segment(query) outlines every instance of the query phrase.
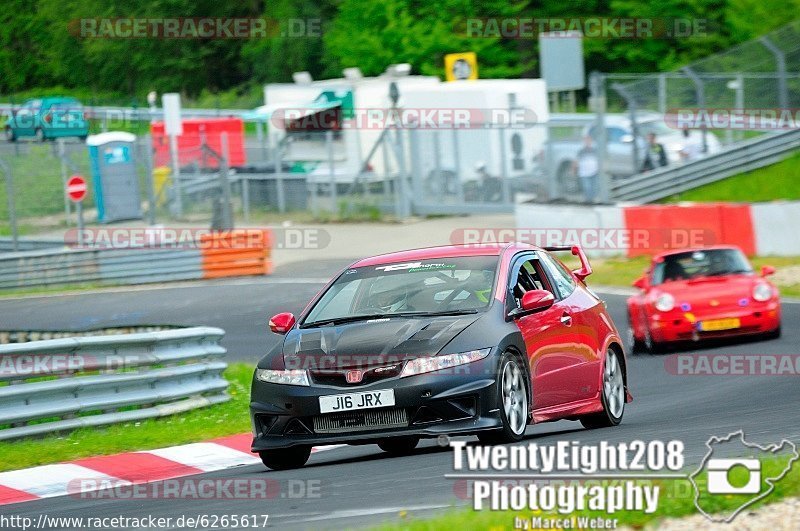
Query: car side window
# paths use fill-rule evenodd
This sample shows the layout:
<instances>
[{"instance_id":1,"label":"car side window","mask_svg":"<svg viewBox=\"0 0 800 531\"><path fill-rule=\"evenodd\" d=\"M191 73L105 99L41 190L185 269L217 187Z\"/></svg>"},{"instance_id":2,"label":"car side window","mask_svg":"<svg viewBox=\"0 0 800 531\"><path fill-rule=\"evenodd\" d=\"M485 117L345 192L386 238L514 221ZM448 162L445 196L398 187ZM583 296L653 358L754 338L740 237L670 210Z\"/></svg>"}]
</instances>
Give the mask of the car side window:
<instances>
[{"instance_id":1,"label":"car side window","mask_svg":"<svg viewBox=\"0 0 800 531\"><path fill-rule=\"evenodd\" d=\"M540 257L541 261L547 269L555 285L557 291L556 296L562 299L568 297L574 290L576 286L576 282L572 274L562 263L552 256L545 252L541 252Z\"/></svg>"},{"instance_id":2,"label":"car side window","mask_svg":"<svg viewBox=\"0 0 800 531\"><path fill-rule=\"evenodd\" d=\"M543 273L541 266L536 259L531 259L524 262L520 267L511 285L515 304L519 308L521 305L521 299L526 292L532 290L541 290L552 291L549 285L547 278Z\"/></svg>"}]
</instances>

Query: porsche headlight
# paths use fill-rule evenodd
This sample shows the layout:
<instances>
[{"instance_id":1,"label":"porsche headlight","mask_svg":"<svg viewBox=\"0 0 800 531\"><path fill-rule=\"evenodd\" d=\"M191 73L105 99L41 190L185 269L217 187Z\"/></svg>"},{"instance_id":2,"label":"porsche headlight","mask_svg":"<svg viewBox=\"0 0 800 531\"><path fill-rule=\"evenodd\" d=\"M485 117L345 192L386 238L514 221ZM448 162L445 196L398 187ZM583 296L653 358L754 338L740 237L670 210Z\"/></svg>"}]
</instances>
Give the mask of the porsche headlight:
<instances>
[{"instance_id":1,"label":"porsche headlight","mask_svg":"<svg viewBox=\"0 0 800 531\"><path fill-rule=\"evenodd\" d=\"M667 293L663 293L659 295L655 301L654 305L656 309L663 312L667 312L673 309L675 304L675 301L673 296Z\"/></svg>"},{"instance_id":2,"label":"porsche headlight","mask_svg":"<svg viewBox=\"0 0 800 531\"><path fill-rule=\"evenodd\" d=\"M754 300L761 302L768 301L772 296L772 290L771 286L763 282L759 282L754 286L752 295Z\"/></svg>"},{"instance_id":3,"label":"porsche headlight","mask_svg":"<svg viewBox=\"0 0 800 531\"><path fill-rule=\"evenodd\" d=\"M260 369L256 369L256 378L261 381L269 383L304 386L310 386L309 382L308 375L306 370L282 370Z\"/></svg>"},{"instance_id":4,"label":"porsche headlight","mask_svg":"<svg viewBox=\"0 0 800 531\"><path fill-rule=\"evenodd\" d=\"M407 362L404 367L400 376L403 377L436 371L470 363L485 358L489 355L491 348L478 349L466 352L453 354L434 356L416 358Z\"/></svg>"}]
</instances>

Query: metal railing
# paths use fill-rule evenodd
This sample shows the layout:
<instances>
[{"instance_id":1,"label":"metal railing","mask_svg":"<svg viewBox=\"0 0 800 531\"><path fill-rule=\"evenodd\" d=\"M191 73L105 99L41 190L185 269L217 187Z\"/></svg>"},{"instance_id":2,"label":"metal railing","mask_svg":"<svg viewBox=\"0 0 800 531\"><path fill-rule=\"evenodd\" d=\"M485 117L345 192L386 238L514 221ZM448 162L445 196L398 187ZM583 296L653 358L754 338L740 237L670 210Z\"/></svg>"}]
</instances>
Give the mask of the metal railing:
<instances>
[{"instance_id":1,"label":"metal railing","mask_svg":"<svg viewBox=\"0 0 800 531\"><path fill-rule=\"evenodd\" d=\"M227 382L221 375L228 365L221 359L227 351L219 343L224 334L223 330L209 326L135 334L67 338L0 345L0 441L78 428L141 420L168 415L228 401Z\"/></svg>"},{"instance_id":2,"label":"metal railing","mask_svg":"<svg viewBox=\"0 0 800 531\"><path fill-rule=\"evenodd\" d=\"M772 134L740 142L729 149L679 166L665 168L612 183L611 190L612 199L619 201L653 202L688 190L742 173L773 164L786 158L800 148L800 131L793 130L777 134Z\"/></svg>"}]
</instances>

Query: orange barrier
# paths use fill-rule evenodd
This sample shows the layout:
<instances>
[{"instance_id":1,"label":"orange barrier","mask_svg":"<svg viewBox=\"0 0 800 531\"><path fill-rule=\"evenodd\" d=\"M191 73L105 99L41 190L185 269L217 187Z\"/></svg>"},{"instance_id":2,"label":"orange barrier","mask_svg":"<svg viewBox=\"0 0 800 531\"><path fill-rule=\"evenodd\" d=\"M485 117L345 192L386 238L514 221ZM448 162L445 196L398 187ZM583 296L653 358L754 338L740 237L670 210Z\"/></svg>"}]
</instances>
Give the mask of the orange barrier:
<instances>
[{"instance_id":1,"label":"orange barrier","mask_svg":"<svg viewBox=\"0 0 800 531\"><path fill-rule=\"evenodd\" d=\"M743 204L712 203L708 204L674 205L654 205L627 207L623 209L625 227L631 232L638 232L641 238L633 238L634 244L627 249L627 257L651 255L671 249L722 244L731 244L739 246L747 255L755 255L755 240L750 205Z\"/></svg>"},{"instance_id":2,"label":"orange barrier","mask_svg":"<svg viewBox=\"0 0 800 531\"><path fill-rule=\"evenodd\" d=\"M200 237L203 278L216 278L237 276L260 275L270 274L273 269L271 257L271 251L273 244L273 236L271 231L267 229L236 229L229 231L222 231L211 234L205 234Z\"/></svg>"}]
</instances>

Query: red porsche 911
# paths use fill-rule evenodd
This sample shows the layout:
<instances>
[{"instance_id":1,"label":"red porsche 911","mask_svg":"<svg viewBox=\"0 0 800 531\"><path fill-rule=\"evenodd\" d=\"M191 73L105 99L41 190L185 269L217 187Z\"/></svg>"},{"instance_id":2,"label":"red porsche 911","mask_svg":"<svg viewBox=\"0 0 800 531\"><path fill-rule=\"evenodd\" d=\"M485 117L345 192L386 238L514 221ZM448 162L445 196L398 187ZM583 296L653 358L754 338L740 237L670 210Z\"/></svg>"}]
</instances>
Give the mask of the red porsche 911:
<instances>
[{"instance_id":1,"label":"red porsche 911","mask_svg":"<svg viewBox=\"0 0 800 531\"><path fill-rule=\"evenodd\" d=\"M765 265L757 276L742 251L734 246L716 246L706 248L669 251L655 256L645 274L633 283L641 292L629 298L627 304L631 338L634 350L656 351L669 343L746 335L761 335L768 338L780 337L781 327L781 310L778 289L765 278L774 273L774 268Z\"/></svg>"},{"instance_id":2,"label":"red porsche 911","mask_svg":"<svg viewBox=\"0 0 800 531\"><path fill-rule=\"evenodd\" d=\"M593 271L580 247L542 249L515 244L475 246L450 246L406 251L359 260L339 273L311 302L299 317L285 312L271 317L270 330L285 337L259 361L253 378L250 404L254 437L252 448L269 468L280 470L304 465L313 445L374 443L389 453L410 452L422 438L443 435L476 435L484 442L519 442L529 423L563 419L578 420L589 429L620 424L626 402L630 400L623 343L603 302L585 286L584 279ZM581 259L582 267L572 272L548 251L571 251Z\"/></svg>"}]
</instances>

